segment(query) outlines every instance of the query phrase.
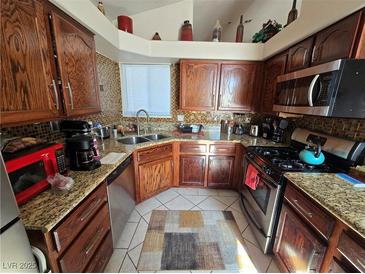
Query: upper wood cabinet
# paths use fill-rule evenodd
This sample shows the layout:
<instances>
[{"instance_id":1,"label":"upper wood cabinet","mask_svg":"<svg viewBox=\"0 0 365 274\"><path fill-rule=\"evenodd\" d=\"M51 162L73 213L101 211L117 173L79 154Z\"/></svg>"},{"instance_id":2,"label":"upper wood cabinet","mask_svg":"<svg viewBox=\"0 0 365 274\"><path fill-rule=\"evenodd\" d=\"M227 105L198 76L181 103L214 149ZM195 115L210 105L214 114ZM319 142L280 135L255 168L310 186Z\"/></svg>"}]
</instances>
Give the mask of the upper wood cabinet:
<instances>
[{"instance_id":1,"label":"upper wood cabinet","mask_svg":"<svg viewBox=\"0 0 365 274\"><path fill-rule=\"evenodd\" d=\"M211 61L182 60L180 63L180 88L181 92L180 103L180 108L184 110L190 110L194 111L203 110L214 110L216 103L216 93L218 84L219 70L219 63Z\"/></svg>"},{"instance_id":2,"label":"upper wood cabinet","mask_svg":"<svg viewBox=\"0 0 365 274\"><path fill-rule=\"evenodd\" d=\"M16 1L3 0L1 6L1 100L0 104L1 118L1 126L5 126L52 120L65 116L76 115L83 115L100 111L99 96L96 67L96 55L94 41L92 34L47 1L33 0ZM52 13L52 22L49 21L49 17Z\"/></svg>"},{"instance_id":3,"label":"upper wood cabinet","mask_svg":"<svg viewBox=\"0 0 365 274\"><path fill-rule=\"evenodd\" d=\"M240 112L249 111L253 109L255 94L259 89L257 85L261 83L259 80L261 69L261 63L244 61L240 62L220 61L190 60L182 60L180 63L180 108L183 110L189 110L196 111L201 110L208 111L219 110Z\"/></svg>"},{"instance_id":4,"label":"upper wood cabinet","mask_svg":"<svg viewBox=\"0 0 365 274\"><path fill-rule=\"evenodd\" d=\"M241 62L239 63L222 63L220 69L220 81L218 110L244 111L248 111L252 110L254 97L257 97L259 89L255 88L259 82L258 78L261 71L261 65L257 62Z\"/></svg>"},{"instance_id":5,"label":"upper wood cabinet","mask_svg":"<svg viewBox=\"0 0 365 274\"><path fill-rule=\"evenodd\" d=\"M88 31L75 22L56 12L52 12L52 18L54 35L56 43L57 56L64 97L66 103L65 107L67 115L81 115L100 111L99 94L99 90L97 82L96 61L96 57L95 44L93 34Z\"/></svg>"},{"instance_id":6,"label":"upper wood cabinet","mask_svg":"<svg viewBox=\"0 0 365 274\"><path fill-rule=\"evenodd\" d=\"M310 63L312 50L313 46L313 42L314 38L313 37L309 37L309 38L292 47L288 50L288 59L286 68L286 72L290 72L301 69L309 67Z\"/></svg>"},{"instance_id":7,"label":"upper wood cabinet","mask_svg":"<svg viewBox=\"0 0 365 274\"><path fill-rule=\"evenodd\" d=\"M60 114L61 100L59 97L58 88L55 82L56 78L53 74L51 64L53 56L49 50L49 46L46 17L44 15L44 2L36 0L13 1L9 0L4 0L1 4L1 96L0 104L1 118L1 125L8 125L22 123L30 121L40 121L58 118Z\"/></svg>"},{"instance_id":8,"label":"upper wood cabinet","mask_svg":"<svg viewBox=\"0 0 365 274\"><path fill-rule=\"evenodd\" d=\"M264 67L264 78L262 92L261 100L261 104L260 108L262 112L268 112L268 113L272 112L273 105L276 91L277 83L277 77L280 75L285 73L285 69L287 60L287 55L288 54L284 53L266 61Z\"/></svg>"},{"instance_id":9,"label":"upper wood cabinet","mask_svg":"<svg viewBox=\"0 0 365 274\"><path fill-rule=\"evenodd\" d=\"M356 56L356 50L362 50L357 47L364 47L365 45L356 42L360 31L363 29L364 25L363 19L364 9L350 16L321 31L315 35L315 40L311 60L312 65L315 65L342 58L347 58L356 57L361 58L361 56Z\"/></svg>"}]
</instances>

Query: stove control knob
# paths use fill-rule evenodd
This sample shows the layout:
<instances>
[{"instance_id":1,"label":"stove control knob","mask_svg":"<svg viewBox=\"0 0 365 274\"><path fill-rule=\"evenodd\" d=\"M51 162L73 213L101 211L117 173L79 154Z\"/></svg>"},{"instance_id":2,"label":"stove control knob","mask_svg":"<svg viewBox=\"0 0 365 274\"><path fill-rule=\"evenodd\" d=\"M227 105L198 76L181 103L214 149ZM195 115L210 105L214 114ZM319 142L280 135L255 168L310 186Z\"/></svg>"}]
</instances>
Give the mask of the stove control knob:
<instances>
[{"instance_id":1,"label":"stove control knob","mask_svg":"<svg viewBox=\"0 0 365 274\"><path fill-rule=\"evenodd\" d=\"M272 174L272 170L269 168L267 168L265 172L267 173L265 174L271 175Z\"/></svg>"},{"instance_id":2,"label":"stove control knob","mask_svg":"<svg viewBox=\"0 0 365 274\"><path fill-rule=\"evenodd\" d=\"M253 158L255 156L250 152L247 154L249 158Z\"/></svg>"}]
</instances>

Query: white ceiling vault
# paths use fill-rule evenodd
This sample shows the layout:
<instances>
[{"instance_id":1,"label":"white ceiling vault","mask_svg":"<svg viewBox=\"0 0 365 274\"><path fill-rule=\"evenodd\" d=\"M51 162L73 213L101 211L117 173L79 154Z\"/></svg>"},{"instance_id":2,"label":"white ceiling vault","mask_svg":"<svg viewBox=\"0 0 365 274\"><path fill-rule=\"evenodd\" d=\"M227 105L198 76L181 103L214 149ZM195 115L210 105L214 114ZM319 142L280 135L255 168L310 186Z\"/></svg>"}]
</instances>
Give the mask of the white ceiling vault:
<instances>
[{"instance_id":1,"label":"white ceiling vault","mask_svg":"<svg viewBox=\"0 0 365 274\"><path fill-rule=\"evenodd\" d=\"M218 18L225 30L231 24L237 24L237 18L251 5L254 0L193 0L193 21L194 41L210 41L212 30ZM107 17L113 22L117 16L121 14L131 16L154 9L180 2L183 0L103 0L104 5ZM99 0L90 0L96 5Z\"/></svg>"}]
</instances>

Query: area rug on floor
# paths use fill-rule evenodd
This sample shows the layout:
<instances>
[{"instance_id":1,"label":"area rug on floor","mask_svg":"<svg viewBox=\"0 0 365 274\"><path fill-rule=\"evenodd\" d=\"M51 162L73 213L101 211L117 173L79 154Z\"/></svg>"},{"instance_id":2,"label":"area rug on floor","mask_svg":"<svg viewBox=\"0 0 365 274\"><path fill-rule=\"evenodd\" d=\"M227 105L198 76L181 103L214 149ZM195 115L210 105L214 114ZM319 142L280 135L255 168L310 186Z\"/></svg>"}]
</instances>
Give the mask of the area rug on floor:
<instances>
[{"instance_id":1,"label":"area rug on floor","mask_svg":"<svg viewBox=\"0 0 365 274\"><path fill-rule=\"evenodd\" d=\"M244 247L243 239L231 211L172 211L154 210L152 213L143 246L138 265L138 271L181 270L219 270L247 272L256 272L255 268L248 256Z\"/></svg>"}]
</instances>

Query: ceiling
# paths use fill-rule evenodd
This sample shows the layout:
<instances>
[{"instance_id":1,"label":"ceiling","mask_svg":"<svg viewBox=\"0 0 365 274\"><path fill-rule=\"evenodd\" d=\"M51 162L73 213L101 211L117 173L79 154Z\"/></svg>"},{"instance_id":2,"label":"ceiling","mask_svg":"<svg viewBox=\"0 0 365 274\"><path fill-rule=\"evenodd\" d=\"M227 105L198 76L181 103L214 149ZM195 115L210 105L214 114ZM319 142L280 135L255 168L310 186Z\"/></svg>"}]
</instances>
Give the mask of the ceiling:
<instances>
[{"instance_id":1,"label":"ceiling","mask_svg":"<svg viewBox=\"0 0 365 274\"><path fill-rule=\"evenodd\" d=\"M223 28L227 28L232 21L235 25L238 17L251 5L254 0L193 0L194 6L193 10L194 34L194 40L199 41L210 41L212 30L218 18ZM161 7L182 1L183 0L103 0L104 5L107 17L113 21L118 15L122 14L131 16L145 11ZM89 0L97 6L98 0Z\"/></svg>"}]
</instances>

